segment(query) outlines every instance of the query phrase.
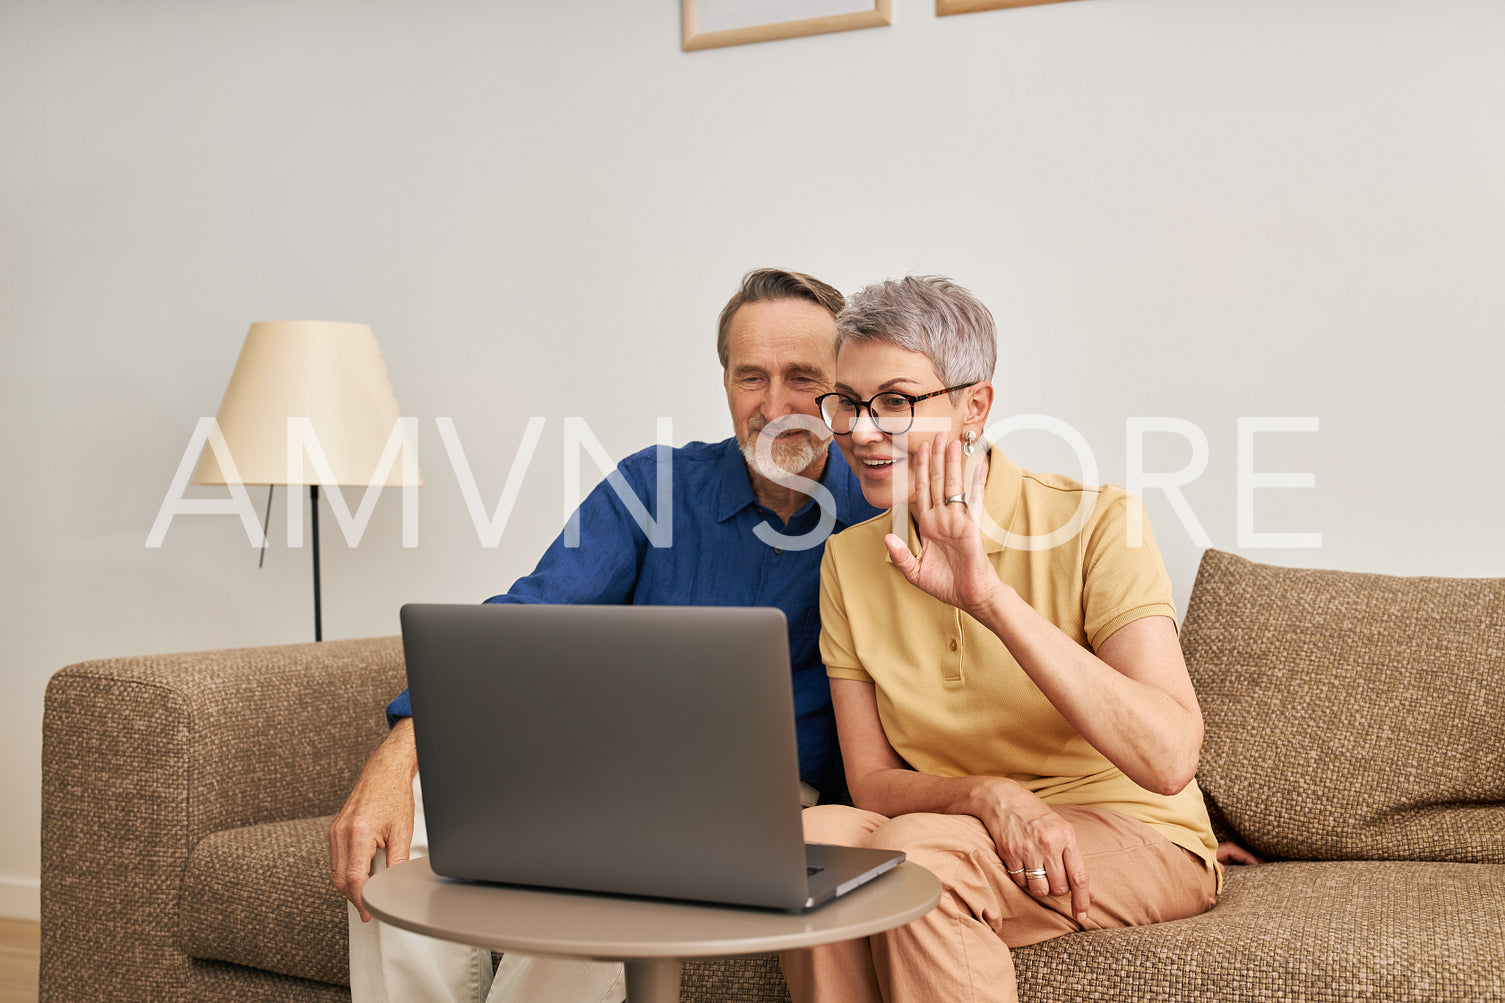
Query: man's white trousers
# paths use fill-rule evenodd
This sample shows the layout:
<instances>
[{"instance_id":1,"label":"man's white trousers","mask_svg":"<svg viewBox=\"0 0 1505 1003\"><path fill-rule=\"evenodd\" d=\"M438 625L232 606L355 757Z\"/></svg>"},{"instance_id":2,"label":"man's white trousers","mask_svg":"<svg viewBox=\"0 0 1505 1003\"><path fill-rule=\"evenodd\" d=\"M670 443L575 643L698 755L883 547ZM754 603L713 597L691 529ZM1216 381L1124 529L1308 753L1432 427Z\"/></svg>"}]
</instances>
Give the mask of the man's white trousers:
<instances>
[{"instance_id":1,"label":"man's white trousers","mask_svg":"<svg viewBox=\"0 0 1505 1003\"><path fill-rule=\"evenodd\" d=\"M374 919L364 924L352 904L348 908L350 932L350 968L352 1003L624 1003L625 981L621 964L536 958L506 953L493 979L490 951L410 933ZM427 836L420 781L415 778L413 787L415 814L411 858L427 855ZM385 852L378 850L372 873L385 867Z\"/></svg>"}]
</instances>

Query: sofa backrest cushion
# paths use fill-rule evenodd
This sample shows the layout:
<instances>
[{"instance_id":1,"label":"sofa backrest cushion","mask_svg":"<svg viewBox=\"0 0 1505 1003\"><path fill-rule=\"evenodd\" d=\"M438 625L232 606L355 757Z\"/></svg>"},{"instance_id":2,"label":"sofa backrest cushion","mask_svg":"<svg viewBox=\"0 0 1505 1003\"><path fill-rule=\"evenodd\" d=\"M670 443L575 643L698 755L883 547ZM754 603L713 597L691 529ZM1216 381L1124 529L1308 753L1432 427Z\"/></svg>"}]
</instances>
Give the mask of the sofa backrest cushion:
<instances>
[{"instance_id":1,"label":"sofa backrest cushion","mask_svg":"<svg viewBox=\"0 0 1505 1003\"><path fill-rule=\"evenodd\" d=\"M1216 813L1257 853L1286 858L1505 862L1505 579L1408 578L1263 565L1210 549L1202 560L1182 630L1182 644L1207 724L1198 780Z\"/></svg>"}]
</instances>

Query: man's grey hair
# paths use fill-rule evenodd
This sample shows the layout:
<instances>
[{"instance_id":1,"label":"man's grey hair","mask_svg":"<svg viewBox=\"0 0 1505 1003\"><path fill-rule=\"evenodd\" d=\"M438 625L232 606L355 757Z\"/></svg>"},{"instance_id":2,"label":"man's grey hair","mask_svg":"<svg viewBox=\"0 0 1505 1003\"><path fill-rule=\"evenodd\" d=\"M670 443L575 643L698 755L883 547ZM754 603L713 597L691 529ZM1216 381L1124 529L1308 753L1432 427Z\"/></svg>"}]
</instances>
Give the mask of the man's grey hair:
<instances>
[{"instance_id":1,"label":"man's grey hair","mask_svg":"<svg viewBox=\"0 0 1505 1003\"><path fill-rule=\"evenodd\" d=\"M842 308L844 301L842 294L835 288L807 274L772 268L758 268L745 273L738 291L723 308L718 323L717 351L723 370L727 367L729 359L728 337L731 321L737 310L747 303L791 299L802 299L819 305L835 317Z\"/></svg>"},{"instance_id":2,"label":"man's grey hair","mask_svg":"<svg viewBox=\"0 0 1505 1003\"><path fill-rule=\"evenodd\" d=\"M997 354L995 321L989 310L973 293L948 278L937 276L909 276L872 284L849 296L837 318L836 349L838 355L845 344L855 342L881 342L926 355L945 387L992 380Z\"/></svg>"}]
</instances>

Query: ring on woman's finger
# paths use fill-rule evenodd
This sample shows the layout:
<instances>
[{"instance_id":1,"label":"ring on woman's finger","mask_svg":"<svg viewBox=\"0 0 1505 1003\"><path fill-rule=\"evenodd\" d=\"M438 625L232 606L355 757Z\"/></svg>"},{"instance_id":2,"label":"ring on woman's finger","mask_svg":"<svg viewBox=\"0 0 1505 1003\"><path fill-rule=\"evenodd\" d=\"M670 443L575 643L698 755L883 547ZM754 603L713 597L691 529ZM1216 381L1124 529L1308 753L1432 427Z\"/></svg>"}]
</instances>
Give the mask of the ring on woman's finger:
<instances>
[{"instance_id":1,"label":"ring on woman's finger","mask_svg":"<svg viewBox=\"0 0 1505 1003\"><path fill-rule=\"evenodd\" d=\"M964 494L955 494L944 498L945 504L962 503L964 504L966 500Z\"/></svg>"},{"instance_id":2,"label":"ring on woman's finger","mask_svg":"<svg viewBox=\"0 0 1505 1003\"><path fill-rule=\"evenodd\" d=\"M1021 867L1021 868L1013 870L1008 870L1005 872L1011 875L1017 875L1025 873L1025 868Z\"/></svg>"},{"instance_id":3,"label":"ring on woman's finger","mask_svg":"<svg viewBox=\"0 0 1505 1003\"><path fill-rule=\"evenodd\" d=\"M1045 879L1047 876L1047 871L1043 868L1028 869L1024 872L1027 878L1032 879Z\"/></svg>"}]
</instances>

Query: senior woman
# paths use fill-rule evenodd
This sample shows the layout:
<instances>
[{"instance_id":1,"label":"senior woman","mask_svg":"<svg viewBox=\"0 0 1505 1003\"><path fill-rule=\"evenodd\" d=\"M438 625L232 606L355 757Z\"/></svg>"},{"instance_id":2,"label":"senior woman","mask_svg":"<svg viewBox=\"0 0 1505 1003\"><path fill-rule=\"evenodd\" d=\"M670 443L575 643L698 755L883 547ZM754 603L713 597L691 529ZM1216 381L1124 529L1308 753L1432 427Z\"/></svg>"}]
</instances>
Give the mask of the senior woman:
<instances>
[{"instance_id":1,"label":"senior woman","mask_svg":"<svg viewBox=\"0 0 1505 1003\"><path fill-rule=\"evenodd\" d=\"M1199 914L1213 905L1222 878L1216 844L1194 776L1203 732L1200 711L1178 644L1169 582L1147 524L1136 544L1127 532L1135 509L1125 491L1023 470L981 438L994 399L995 333L991 314L972 294L945 278L911 277L870 286L852 297L838 317L836 391L820 399L821 408L870 504L907 508L907 539L891 534L892 513L853 527L828 542L821 579L822 653L828 672L853 806L822 806L804 813L809 840L898 849L939 876L945 889L938 907L922 920L882 935L783 956L794 1000L1016 1000L1010 949L1075 931L1151 923Z\"/></svg>"}]
</instances>

